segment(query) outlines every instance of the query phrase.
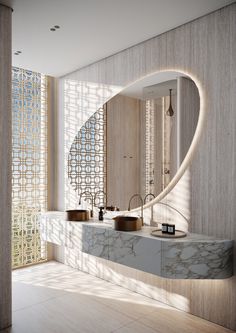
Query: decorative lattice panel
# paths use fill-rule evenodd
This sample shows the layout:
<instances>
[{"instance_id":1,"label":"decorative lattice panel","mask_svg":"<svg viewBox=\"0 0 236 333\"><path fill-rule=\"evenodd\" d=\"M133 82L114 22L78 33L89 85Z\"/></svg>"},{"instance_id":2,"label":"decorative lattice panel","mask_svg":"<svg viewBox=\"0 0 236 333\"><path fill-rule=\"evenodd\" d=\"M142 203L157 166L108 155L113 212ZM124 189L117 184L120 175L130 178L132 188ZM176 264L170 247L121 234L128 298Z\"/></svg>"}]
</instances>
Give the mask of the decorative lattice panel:
<instances>
[{"instance_id":1,"label":"decorative lattice panel","mask_svg":"<svg viewBox=\"0 0 236 333\"><path fill-rule=\"evenodd\" d=\"M45 76L40 74L14 67L12 70L12 119L13 124L12 131L13 140L12 171L12 262L13 268L35 263L45 260L47 255L46 250L46 243L40 240L39 223L39 213L46 210L47 206L47 114L46 100L47 81Z\"/></svg>"},{"instance_id":2,"label":"decorative lattice panel","mask_svg":"<svg viewBox=\"0 0 236 333\"><path fill-rule=\"evenodd\" d=\"M145 180L146 178L145 185L145 194L151 193L155 194L155 104L154 100L146 100L145 124L145 148L146 155L145 157L146 168L145 176L146 174Z\"/></svg>"},{"instance_id":3,"label":"decorative lattice panel","mask_svg":"<svg viewBox=\"0 0 236 333\"><path fill-rule=\"evenodd\" d=\"M78 195L78 200L79 202L79 197L83 192L90 192L93 196L98 192L99 192L96 196L96 205L99 206L104 204L104 193L106 186L106 111L105 106L99 109L82 127L75 138L70 150L68 157L68 176L71 185ZM87 193L82 197L89 201L91 196Z\"/></svg>"},{"instance_id":4,"label":"decorative lattice panel","mask_svg":"<svg viewBox=\"0 0 236 333\"><path fill-rule=\"evenodd\" d=\"M170 173L171 163L170 156L171 158L171 137L172 117L166 115L166 111L169 106L169 96L165 97L161 97L161 110L160 108L160 102L154 103L158 100L152 99L146 100L145 127L145 188L146 194L151 193L156 195L160 193L165 187L167 187L171 179ZM156 156L157 152L157 131L161 131L161 154L158 156ZM157 118L157 112L161 112L162 124L158 123ZM158 188L159 192L156 192L157 186L158 173L161 173L160 183ZM161 159L161 170L156 164L156 158ZM157 108L157 104L159 105L159 108Z\"/></svg>"},{"instance_id":5,"label":"decorative lattice panel","mask_svg":"<svg viewBox=\"0 0 236 333\"><path fill-rule=\"evenodd\" d=\"M64 155L65 161L68 161L68 156L70 152L71 146L74 140L77 135L78 131L91 116L109 100L124 88L121 86L101 83L101 82L76 79L71 75L66 78L61 80L60 89L60 93L64 116L64 132L59 134L63 135L64 143ZM68 168L67 165L64 169L64 186L60 190L60 205L66 209L71 209L77 206L78 199L77 193L70 184L70 180L68 177Z\"/></svg>"}]
</instances>

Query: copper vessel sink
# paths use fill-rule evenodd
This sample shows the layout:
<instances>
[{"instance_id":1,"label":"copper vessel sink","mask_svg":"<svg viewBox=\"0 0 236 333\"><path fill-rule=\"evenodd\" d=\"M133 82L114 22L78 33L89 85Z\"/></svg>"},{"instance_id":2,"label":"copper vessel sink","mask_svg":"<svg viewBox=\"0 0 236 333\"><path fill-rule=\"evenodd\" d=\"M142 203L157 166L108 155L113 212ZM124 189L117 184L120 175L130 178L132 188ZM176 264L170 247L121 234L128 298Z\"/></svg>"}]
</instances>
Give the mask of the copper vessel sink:
<instances>
[{"instance_id":1,"label":"copper vessel sink","mask_svg":"<svg viewBox=\"0 0 236 333\"><path fill-rule=\"evenodd\" d=\"M142 227L142 219L138 217L130 216L121 216L121 215L113 218L115 222L114 225L115 230L122 231L137 231L141 229Z\"/></svg>"},{"instance_id":2,"label":"copper vessel sink","mask_svg":"<svg viewBox=\"0 0 236 333\"><path fill-rule=\"evenodd\" d=\"M78 209L80 210L67 210L66 213L68 222L69 221L88 221L90 218L90 211L88 210Z\"/></svg>"}]
</instances>

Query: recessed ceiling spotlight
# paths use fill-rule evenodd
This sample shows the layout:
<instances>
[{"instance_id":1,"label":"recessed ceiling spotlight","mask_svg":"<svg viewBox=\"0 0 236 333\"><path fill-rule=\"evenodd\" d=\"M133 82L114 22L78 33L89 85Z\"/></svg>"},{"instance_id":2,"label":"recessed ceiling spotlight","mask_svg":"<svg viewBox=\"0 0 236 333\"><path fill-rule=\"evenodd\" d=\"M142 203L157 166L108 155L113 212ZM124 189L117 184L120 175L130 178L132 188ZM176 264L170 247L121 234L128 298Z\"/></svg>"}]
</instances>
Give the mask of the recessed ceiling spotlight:
<instances>
[{"instance_id":1,"label":"recessed ceiling spotlight","mask_svg":"<svg viewBox=\"0 0 236 333\"><path fill-rule=\"evenodd\" d=\"M60 26L58 25L53 25L55 26L49 29L54 32L55 31L57 30L55 29L60 29Z\"/></svg>"},{"instance_id":2,"label":"recessed ceiling spotlight","mask_svg":"<svg viewBox=\"0 0 236 333\"><path fill-rule=\"evenodd\" d=\"M18 51L14 52L14 55L19 55L23 52L21 51Z\"/></svg>"}]
</instances>

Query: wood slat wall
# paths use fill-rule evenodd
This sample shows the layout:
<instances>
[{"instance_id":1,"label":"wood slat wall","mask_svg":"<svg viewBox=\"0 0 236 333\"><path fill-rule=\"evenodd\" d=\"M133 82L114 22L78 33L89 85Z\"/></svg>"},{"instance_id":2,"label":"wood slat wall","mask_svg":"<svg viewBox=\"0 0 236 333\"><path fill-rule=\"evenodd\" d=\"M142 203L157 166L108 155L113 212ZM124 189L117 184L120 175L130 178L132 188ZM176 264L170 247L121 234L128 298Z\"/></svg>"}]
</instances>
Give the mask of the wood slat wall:
<instances>
[{"instance_id":1,"label":"wood slat wall","mask_svg":"<svg viewBox=\"0 0 236 333\"><path fill-rule=\"evenodd\" d=\"M0 167L1 172L0 177L0 329L7 327L11 324L11 251L11 171L11 151L12 143L11 130L12 126L11 121L11 74L12 76L11 67L11 17L12 13L10 8L0 5L0 154L1 158Z\"/></svg>"},{"instance_id":2,"label":"wood slat wall","mask_svg":"<svg viewBox=\"0 0 236 333\"><path fill-rule=\"evenodd\" d=\"M140 193L140 169L139 165L140 157L139 149L140 129L140 103L138 99L133 98L121 95L117 95L107 103L107 195L108 205L112 204L118 206L122 210L127 210L130 197L136 193ZM140 203L135 197L132 203L132 207L139 207Z\"/></svg>"},{"instance_id":3,"label":"wood slat wall","mask_svg":"<svg viewBox=\"0 0 236 333\"><path fill-rule=\"evenodd\" d=\"M194 136L198 121L200 106L199 101L200 101L198 89L193 81L183 77L178 77L178 108L179 112L178 114L179 118L178 122L179 128L178 136L179 146L179 153L178 151L179 159L179 165L181 164L185 157L188 151Z\"/></svg>"},{"instance_id":4,"label":"wood slat wall","mask_svg":"<svg viewBox=\"0 0 236 333\"><path fill-rule=\"evenodd\" d=\"M107 85L123 87L148 74L161 70L178 70L187 73L199 83L202 88L203 106L203 112L207 114L204 130L187 175L191 182L191 189L185 192L181 200L190 202L191 214L190 231L216 236L236 239L236 188L235 184L236 174L236 115L235 111L236 99L236 3L224 8L137 45L61 78L61 83L68 79L78 82L91 82L100 85ZM176 281L159 279L146 274L127 270L126 279L132 277L152 287L154 291L159 291L159 299L170 304L174 295L180 301L173 305L196 315L230 328L236 329L235 311L236 307L236 277L220 281ZM179 206L179 196L175 194L172 198L172 204ZM181 180L171 192L179 193ZM181 304L181 300L188 305L187 309ZM63 114L63 101L60 107L61 114ZM113 270L121 270L115 264ZM63 177L63 173L59 171L59 177ZM106 96L102 102L106 103ZM59 193L59 198L64 196ZM61 201L58 206L62 207Z\"/></svg>"}]
</instances>

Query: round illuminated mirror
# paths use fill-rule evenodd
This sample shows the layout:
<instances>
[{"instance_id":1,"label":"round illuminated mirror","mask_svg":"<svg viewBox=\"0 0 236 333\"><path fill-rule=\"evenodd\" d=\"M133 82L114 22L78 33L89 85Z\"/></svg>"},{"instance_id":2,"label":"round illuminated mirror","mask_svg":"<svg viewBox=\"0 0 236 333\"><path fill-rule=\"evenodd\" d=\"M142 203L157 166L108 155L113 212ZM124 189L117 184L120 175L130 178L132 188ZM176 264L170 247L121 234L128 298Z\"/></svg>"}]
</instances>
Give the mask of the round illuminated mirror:
<instances>
[{"instance_id":1,"label":"round illuminated mirror","mask_svg":"<svg viewBox=\"0 0 236 333\"><path fill-rule=\"evenodd\" d=\"M91 192L95 199L95 205L100 206L119 207L120 210L127 210L130 198L135 194L139 194L147 202L160 194L168 185L176 174L190 147L198 122L200 103L198 88L191 78L182 73L168 71L150 75L129 86L108 101L91 117L87 121L78 132L71 147L68 159L68 174L71 185L79 196L83 193L89 200ZM140 206L140 202L137 196L132 202L132 208Z\"/></svg>"}]
</instances>

